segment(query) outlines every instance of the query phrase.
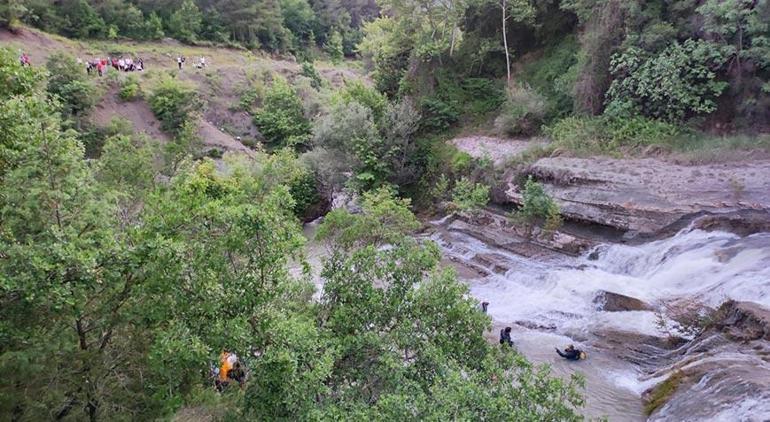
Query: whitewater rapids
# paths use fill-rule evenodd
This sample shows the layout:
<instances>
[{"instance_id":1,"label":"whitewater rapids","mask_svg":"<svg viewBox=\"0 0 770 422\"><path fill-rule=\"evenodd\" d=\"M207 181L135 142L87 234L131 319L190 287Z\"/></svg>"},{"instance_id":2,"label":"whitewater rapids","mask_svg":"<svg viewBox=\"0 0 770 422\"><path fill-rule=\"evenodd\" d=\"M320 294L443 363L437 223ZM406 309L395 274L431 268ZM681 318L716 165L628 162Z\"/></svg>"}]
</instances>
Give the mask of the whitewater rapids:
<instances>
[{"instance_id":1,"label":"whitewater rapids","mask_svg":"<svg viewBox=\"0 0 770 422\"><path fill-rule=\"evenodd\" d=\"M660 325L663 314L649 311L604 312L594 299L603 291L622 294L653 305L680 300L698 303L715 308L728 299L756 302L770 309L770 233L762 233L742 238L734 234L686 229L670 238L635 246L619 244L601 245L581 257L555 256L533 259L493 246L460 230L453 230L448 221L438 221L430 239L439 244L447 258L457 267L465 265L482 271L475 278L472 271L459 271L460 276L468 283L472 296L490 303L488 311L497 329L507 325L514 326L514 339L520 351L533 361L550 364L558 376L580 371L586 378L586 416L607 417L612 421L637 421L646 419L642 406L641 393L664 379L665 375L654 377L616 356L622 349L607 353L605 347L593 347L602 342L596 333L630 333L641 336L665 337ZM770 416L770 404L763 405L759 397L766 397L770 392L760 392L758 396L738 397L716 405L706 413L707 420L767 420ZM570 343L588 351L589 360L576 363L557 358L553 346L562 347ZM767 362L758 360L754 364L768 366ZM729 357L717 357L727 364ZM672 414L670 418L680 420L681 416ZM702 408L704 403L692 405Z\"/></svg>"}]
</instances>

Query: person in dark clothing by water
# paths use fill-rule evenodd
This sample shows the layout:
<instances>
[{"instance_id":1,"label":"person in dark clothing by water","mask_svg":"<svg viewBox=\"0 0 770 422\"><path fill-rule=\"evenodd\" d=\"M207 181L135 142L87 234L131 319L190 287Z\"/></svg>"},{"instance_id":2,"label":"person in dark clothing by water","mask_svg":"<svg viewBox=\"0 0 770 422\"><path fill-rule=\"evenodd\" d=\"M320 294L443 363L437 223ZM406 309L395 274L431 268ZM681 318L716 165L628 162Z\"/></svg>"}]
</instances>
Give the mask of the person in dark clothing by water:
<instances>
[{"instance_id":1,"label":"person in dark clothing by water","mask_svg":"<svg viewBox=\"0 0 770 422\"><path fill-rule=\"evenodd\" d=\"M506 327L500 331L500 338L499 342L501 345L506 344L508 344L508 346L513 347L513 342L510 335L512 328L510 327Z\"/></svg>"},{"instance_id":2,"label":"person in dark clothing by water","mask_svg":"<svg viewBox=\"0 0 770 422\"><path fill-rule=\"evenodd\" d=\"M575 349L573 345L569 345L562 353L557 347L556 352L562 357L569 360L580 360L583 353L580 349Z\"/></svg>"}]
</instances>

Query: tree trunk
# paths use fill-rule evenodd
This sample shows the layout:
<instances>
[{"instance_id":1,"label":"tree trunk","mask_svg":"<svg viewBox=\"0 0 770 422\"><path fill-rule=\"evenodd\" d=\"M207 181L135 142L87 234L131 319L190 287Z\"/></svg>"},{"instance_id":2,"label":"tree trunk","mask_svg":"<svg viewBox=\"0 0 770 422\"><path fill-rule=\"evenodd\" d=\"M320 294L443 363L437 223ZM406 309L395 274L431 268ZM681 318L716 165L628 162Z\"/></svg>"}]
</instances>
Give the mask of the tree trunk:
<instances>
[{"instance_id":1,"label":"tree trunk","mask_svg":"<svg viewBox=\"0 0 770 422\"><path fill-rule=\"evenodd\" d=\"M507 82L510 83L511 77L511 73L510 60L508 46L507 42L506 25L506 21L507 19L506 14L507 4L506 0L501 0L502 18L502 34L505 53L506 60Z\"/></svg>"}]
</instances>

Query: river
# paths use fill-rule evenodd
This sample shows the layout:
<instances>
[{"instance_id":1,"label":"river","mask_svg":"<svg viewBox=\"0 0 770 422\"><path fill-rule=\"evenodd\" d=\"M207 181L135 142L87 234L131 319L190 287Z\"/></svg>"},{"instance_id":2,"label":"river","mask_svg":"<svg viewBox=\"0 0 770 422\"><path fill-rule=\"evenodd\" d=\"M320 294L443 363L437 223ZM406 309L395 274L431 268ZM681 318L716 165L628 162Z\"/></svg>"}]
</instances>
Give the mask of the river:
<instances>
[{"instance_id":1,"label":"river","mask_svg":"<svg viewBox=\"0 0 770 422\"><path fill-rule=\"evenodd\" d=\"M728 299L751 301L770 308L770 233L762 233L742 238L729 233L685 229L671 238L634 246L620 244L602 245L584 256L572 257L556 254L528 258L491 245L461 230L455 230L447 219L433 222L435 229L427 237L439 244L448 263L458 268L458 274L478 300L490 302L488 313L494 322L493 337L499 328L508 325L513 327L513 338L518 350L533 362L549 364L556 375L566 376L573 372L582 373L586 380L586 416L605 417L612 421L645 421L641 396L644 391L664 379L666 374L650 373L650 369L622 357L625 346L631 348L633 344L611 344L613 333L628 333L641 336L666 337L659 323L664 322L677 334L687 338L687 333L677 332L676 325L662 314L649 311L604 312L594 299L603 291L622 294L655 305L665 302L688 301L715 308ZM770 416L770 405L761 404L767 392L743 392L737 397L726 397L712 409L703 409L703 403L693 405L709 420L767 420ZM568 362L555 355L554 347L565 347L568 343L587 351L589 357L586 361ZM322 246L309 242L308 259L316 272L324 250ZM765 365L762 370L770 370L767 360L748 361L752 356L740 357L742 364ZM306 235L312 238L315 225L306 225ZM683 419L674 409L669 416L673 420ZM660 414L665 420L667 408L663 408Z\"/></svg>"}]
</instances>

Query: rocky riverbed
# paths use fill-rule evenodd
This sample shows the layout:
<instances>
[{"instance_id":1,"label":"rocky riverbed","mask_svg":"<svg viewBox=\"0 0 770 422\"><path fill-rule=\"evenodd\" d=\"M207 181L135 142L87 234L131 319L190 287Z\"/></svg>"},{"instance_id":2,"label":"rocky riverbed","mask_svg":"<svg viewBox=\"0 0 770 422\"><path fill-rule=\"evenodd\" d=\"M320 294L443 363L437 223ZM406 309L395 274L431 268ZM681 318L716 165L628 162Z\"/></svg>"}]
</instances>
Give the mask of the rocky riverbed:
<instances>
[{"instance_id":1,"label":"rocky riverbed","mask_svg":"<svg viewBox=\"0 0 770 422\"><path fill-rule=\"evenodd\" d=\"M672 420L762 421L770 419L770 168L770 162L761 160L691 166L656 159L566 158L541 158L524 170L538 179L561 207L566 224L554 234L535 230L530 235L514 224L504 208L493 207L470 215L450 215L430 221L419 237L436 242L444 252L443 264L454 268L477 300L490 302L488 312L494 323L488 339L495 342L500 329L511 325L517 349L533 362L549 364L556 375L584 374L586 381L586 415L615 421ZM572 343L589 353L589 360L570 363L558 357L553 349ZM518 204L521 199L516 182L522 174L509 173L503 179L505 198L500 205ZM497 148L479 148L475 138L454 143L472 153L486 156ZM514 155L526 150L526 145L519 143L502 150ZM310 245L311 262L324 254L319 245ZM503 164L510 156L491 158ZM315 226L306 225L310 237Z\"/></svg>"}]
</instances>

